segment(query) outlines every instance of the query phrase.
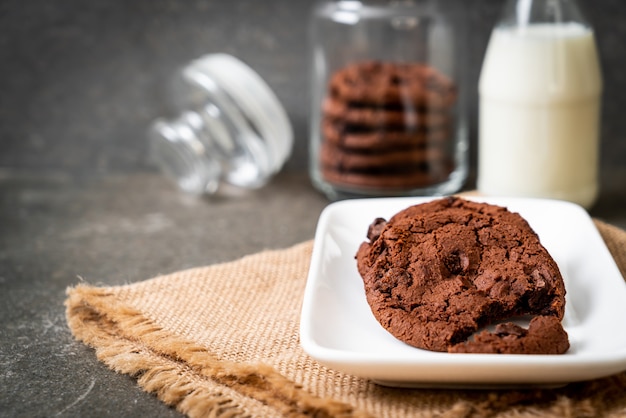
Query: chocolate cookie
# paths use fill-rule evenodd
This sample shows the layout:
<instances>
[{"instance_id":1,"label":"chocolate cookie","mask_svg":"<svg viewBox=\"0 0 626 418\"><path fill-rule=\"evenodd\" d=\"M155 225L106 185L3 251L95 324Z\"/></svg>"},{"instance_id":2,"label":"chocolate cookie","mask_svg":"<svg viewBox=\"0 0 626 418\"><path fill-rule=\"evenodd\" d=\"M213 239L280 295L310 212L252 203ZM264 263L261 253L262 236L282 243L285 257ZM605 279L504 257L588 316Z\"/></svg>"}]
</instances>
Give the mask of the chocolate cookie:
<instances>
[{"instance_id":1,"label":"chocolate cookie","mask_svg":"<svg viewBox=\"0 0 626 418\"><path fill-rule=\"evenodd\" d=\"M376 152L388 149L399 149L433 145L438 146L442 146L451 139L451 130L447 127L431 129L398 129L394 130L390 129L371 129L365 130L341 123L324 119L322 122L322 133L326 141L347 149Z\"/></svg>"},{"instance_id":2,"label":"chocolate cookie","mask_svg":"<svg viewBox=\"0 0 626 418\"><path fill-rule=\"evenodd\" d=\"M440 147L416 147L398 150L392 149L376 152L357 152L337 146L329 142L322 144L320 152L320 160L323 166L333 166L345 171L382 170L388 169L391 170L406 170L417 166L421 166L429 163L434 164L444 159L446 154Z\"/></svg>"},{"instance_id":3,"label":"chocolate cookie","mask_svg":"<svg viewBox=\"0 0 626 418\"><path fill-rule=\"evenodd\" d=\"M347 189L354 187L365 189L369 188L388 191L393 194L394 190L408 190L428 187L444 181L449 175L451 171L451 164L442 161L441 164L435 167L430 164L419 166L412 170L354 171L347 171L341 170L336 167L322 166L321 170L322 174L327 181Z\"/></svg>"},{"instance_id":4,"label":"chocolate cookie","mask_svg":"<svg viewBox=\"0 0 626 418\"><path fill-rule=\"evenodd\" d=\"M436 109L449 107L456 101L457 95L455 85L450 79L433 68L424 64L414 63L397 63L373 61L353 64L334 73L330 81L331 95L337 96L344 101L351 102L373 104L395 104L405 102L410 102L419 107Z\"/></svg>"},{"instance_id":5,"label":"chocolate cookie","mask_svg":"<svg viewBox=\"0 0 626 418\"><path fill-rule=\"evenodd\" d=\"M363 279L367 300L376 319L395 337L413 346L436 351L457 351L519 353L563 353L569 346L567 336L560 323L563 317L565 304L565 288L558 266L541 243L537 235L520 215L498 206L450 197L410 207L393 216L389 221L378 219L368 229L368 242L363 242L356 255L358 269ZM475 332L486 325L524 315L553 317L558 321L541 319L523 336L514 334L518 332L510 327L488 334L478 334L474 342L463 345ZM530 342L549 334L551 342L541 345Z\"/></svg>"},{"instance_id":6,"label":"chocolate cookie","mask_svg":"<svg viewBox=\"0 0 626 418\"><path fill-rule=\"evenodd\" d=\"M449 112L440 111L434 112L425 111L412 106L397 106L391 109L380 106L367 106L348 104L335 98L329 97L323 102L323 112L325 116L331 120L338 120L350 125L355 125L366 128L389 127L400 126L406 129L412 129L420 127L432 129L451 125L452 118Z\"/></svg>"},{"instance_id":7,"label":"chocolate cookie","mask_svg":"<svg viewBox=\"0 0 626 418\"><path fill-rule=\"evenodd\" d=\"M497 324L494 332L483 331L475 335L472 340L451 346L448 351L455 353L480 353L533 354L561 354L567 351L569 347L568 337L557 317L551 316L538 316L532 318L527 329L512 323Z\"/></svg>"}]
</instances>

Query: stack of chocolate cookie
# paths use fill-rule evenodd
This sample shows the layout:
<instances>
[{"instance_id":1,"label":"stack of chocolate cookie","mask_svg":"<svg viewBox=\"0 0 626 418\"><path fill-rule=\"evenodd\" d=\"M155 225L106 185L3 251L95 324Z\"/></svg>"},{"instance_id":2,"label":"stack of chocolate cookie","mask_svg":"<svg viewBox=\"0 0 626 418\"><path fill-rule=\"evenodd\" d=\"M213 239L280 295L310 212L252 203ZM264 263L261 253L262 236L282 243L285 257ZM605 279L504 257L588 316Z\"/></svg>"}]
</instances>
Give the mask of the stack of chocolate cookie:
<instances>
[{"instance_id":1,"label":"stack of chocolate cookie","mask_svg":"<svg viewBox=\"0 0 626 418\"><path fill-rule=\"evenodd\" d=\"M328 94L323 103L321 129L323 139L319 154L321 171L325 180L336 185L359 189L388 190L407 190L426 187L445 181L453 167L451 142L454 135L454 123L453 110L457 97L455 84L451 80L433 68L422 64L396 63L375 61L356 63L339 70L333 74L329 82Z\"/></svg>"}]
</instances>

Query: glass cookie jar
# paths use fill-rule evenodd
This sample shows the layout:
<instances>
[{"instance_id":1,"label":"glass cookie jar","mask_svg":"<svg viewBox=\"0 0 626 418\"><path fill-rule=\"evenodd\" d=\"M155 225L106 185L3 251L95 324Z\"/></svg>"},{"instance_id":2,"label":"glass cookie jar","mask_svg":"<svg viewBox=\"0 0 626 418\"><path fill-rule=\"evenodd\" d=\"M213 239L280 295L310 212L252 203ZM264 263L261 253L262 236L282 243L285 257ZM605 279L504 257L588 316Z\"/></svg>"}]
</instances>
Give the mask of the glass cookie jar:
<instances>
[{"instance_id":1,"label":"glass cookie jar","mask_svg":"<svg viewBox=\"0 0 626 418\"><path fill-rule=\"evenodd\" d=\"M314 185L332 199L377 196L443 195L458 192L466 179L468 167L468 132L466 120L463 54L463 31L459 2L410 0L402 1L367 1L342 0L333 2L319 2L314 9L310 29L312 78L311 82L310 173Z\"/></svg>"}]
</instances>

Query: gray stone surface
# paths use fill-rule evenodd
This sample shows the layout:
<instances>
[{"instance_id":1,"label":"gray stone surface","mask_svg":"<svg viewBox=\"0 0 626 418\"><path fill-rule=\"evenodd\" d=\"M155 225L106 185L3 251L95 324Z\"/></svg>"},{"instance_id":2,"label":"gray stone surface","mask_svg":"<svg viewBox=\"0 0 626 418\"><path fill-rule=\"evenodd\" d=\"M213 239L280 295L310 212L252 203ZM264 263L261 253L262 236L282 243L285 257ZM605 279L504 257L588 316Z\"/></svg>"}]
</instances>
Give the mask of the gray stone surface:
<instances>
[{"instance_id":1,"label":"gray stone surface","mask_svg":"<svg viewBox=\"0 0 626 418\"><path fill-rule=\"evenodd\" d=\"M63 302L66 288L84 281L93 284L126 284L182 269L230 260L268 248L283 248L313 237L318 215L328 202L312 189L305 173L282 174L264 189L236 196L224 196L212 199L198 199L183 195L159 175L147 173L115 176L87 183L39 178L24 178L0 181L0 373L0 416L172 416L177 415L153 397L142 392L130 377L115 374L96 360L93 350L73 340L65 322Z\"/></svg>"},{"instance_id":2,"label":"gray stone surface","mask_svg":"<svg viewBox=\"0 0 626 418\"><path fill-rule=\"evenodd\" d=\"M96 284L125 284L184 268L230 260L267 248L282 248L313 237L317 219L328 201L311 187L307 174L308 75L306 25L310 2L284 0L184 1L162 0L149 1L5 0L0 5L0 238L0 416L23 417L56 416L178 416L175 412L138 388L132 378L114 373L97 361L92 350L72 339L64 319L65 287L84 281ZM263 189L235 196L199 199L183 195L154 171L146 157L145 127L168 107L164 84L172 72L184 62L208 52L229 52L249 63L268 81L287 108L296 133L295 150L284 171ZM626 29L623 19L626 3L618 0L588 1L588 12L596 26L604 67L606 91L603 118L603 194L591 214L626 229L626 118L621 117L626 104L625 59L622 46ZM489 32L502 2L495 0L464 1L470 26L468 73L476 81ZM475 132L475 106L472 123Z\"/></svg>"}]
</instances>

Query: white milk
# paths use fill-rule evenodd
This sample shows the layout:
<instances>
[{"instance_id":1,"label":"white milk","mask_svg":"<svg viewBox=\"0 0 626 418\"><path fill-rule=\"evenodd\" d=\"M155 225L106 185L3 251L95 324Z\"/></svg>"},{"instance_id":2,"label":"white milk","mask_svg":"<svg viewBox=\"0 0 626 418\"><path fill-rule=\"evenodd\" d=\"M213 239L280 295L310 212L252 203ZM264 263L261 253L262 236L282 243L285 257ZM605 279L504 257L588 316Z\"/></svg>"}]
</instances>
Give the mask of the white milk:
<instances>
[{"instance_id":1,"label":"white milk","mask_svg":"<svg viewBox=\"0 0 626 418\"><path fill-rule=\"evenodd\" d=\"M599 103L601 88L601 78L593 31L579 24L537 24L515 28L497 28L493 31L484 61L479 84L480 101L478 189L484 194L552 198L569 200L587 207L591 206L598 194Z\"/></svg>"}]
</instances>

